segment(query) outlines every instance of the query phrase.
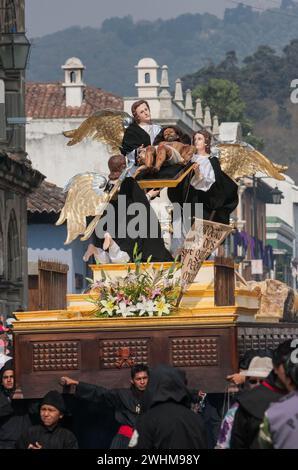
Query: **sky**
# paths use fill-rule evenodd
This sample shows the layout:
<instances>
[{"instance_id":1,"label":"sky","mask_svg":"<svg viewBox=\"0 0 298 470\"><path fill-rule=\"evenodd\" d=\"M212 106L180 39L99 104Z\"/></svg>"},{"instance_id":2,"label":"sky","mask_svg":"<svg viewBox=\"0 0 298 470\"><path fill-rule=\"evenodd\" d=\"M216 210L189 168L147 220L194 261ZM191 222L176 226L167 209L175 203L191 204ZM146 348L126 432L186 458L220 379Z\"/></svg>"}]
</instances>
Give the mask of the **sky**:
<instances>
[{"instance_id":1,"label":"sky","mask_svg":"<svg viewBox=\"0 0 298 470\"><path fill-rule=\"evenodd\" d=\"M174 18L181 14L188 13L202 13L207 12L222 17L225 9L237 6L237 1L233 0L25 0L26 10L26 27L29 37L38 37L51 33L76 25L83 26L99 27L104 19L115 16L122 17L130 14L135 20L146 19L148 20ZM280 6L280 0L243 0L242 3L253 6L259 9L273 8Z\"/></svg>"}]
</instances>

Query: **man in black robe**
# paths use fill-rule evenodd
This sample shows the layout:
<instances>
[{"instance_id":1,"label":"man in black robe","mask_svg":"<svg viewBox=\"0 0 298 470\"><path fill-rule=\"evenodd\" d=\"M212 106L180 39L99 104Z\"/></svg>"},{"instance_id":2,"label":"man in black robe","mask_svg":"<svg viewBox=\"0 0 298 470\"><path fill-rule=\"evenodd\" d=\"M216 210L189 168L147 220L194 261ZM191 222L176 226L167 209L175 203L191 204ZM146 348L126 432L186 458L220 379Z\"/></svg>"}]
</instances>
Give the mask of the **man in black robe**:
<instances>
[{"instance_id":1,"label":"man in black robe","mask_svg":"<svg viewBox=\"0 0 298 470\"><path fill-rule=\"evenodd\" d=\"M203 204L203 218L207 220L212 220L219 223L229 224L229 217L231 213L238 205L238 186L229 176L222 171L219 159L211 153L211 134L205 130L200 130L194 134L192 143L196 146L197 152L192 159L193 163L198 163L199 167L199 175L195 169L194 173L187 176L181 184L174 188L168 189L168 196L172 202L177 202L181 205L184 203L191 203L192 207L192 218L195 214L195 204Z\"/></svg>"},{"instance_id":2,"label":"man in black robe","mask_svg":"<svg viewBox=\"0 0 298 470\"><path fill-rule=\"evenodd\" d=\"M78 446L76 438L72 432L60 426L59 422L63 418L65 411L65 405L62 395L56 391L51 391L46 394L41 403L40 410L40 416L42 424L29 427L22 435L16 443L16 448L21 449L78 449Z\"/></svg>"},{"instance_id":3,"label":"man in black robe","mask_svg":"<svg viewBox=\"0 0 298 470\"><path fill-rule=\"evenodd\" d=\"M145 393L144 406L148 410L138 418L135 428L129 447L140 449L203 449L207 447L203 422L201 417L197 414L190 410L191 395L186 386L185 375L181 370L168 366L163 365L154 369L151 375L148 389Z\"/></svg>"},{"instance_id":4,"label":"man in black robe","mask_svg":"<svg viewBox=\"0 0 298 470\"><path fill-rule=\"evenodd\" d=\"M132 367L131 372L131 387L122 389L107 389L103 387L74 380L69 377L61 377L61 385L71 386L75 386L75 397L83 400L87 400L96 403L104 403L108 406L114 408L116 421L120 424L118 431L113 440L110 448L115 449L126 449L133 432L137 417L143 412L143 400L144 392L147 386L149 378L149 370L147 366L143 364L139 364Z\"/></svg>"},{"instance_id":5,"label":"man in black robe","mask_svg":"<svg viewBox=\"0 0 298 470\"><path fill-rule=\"evenodd\" d=\"M28 400L15 400L13 397L15 390L15 382L14 377L13 360L8 360L0 371L0 449L11 449L15 448L15 443L24 431L26 429L32 424L30 419L29 412L32 402Z\"/></svg>"}]
</instances>

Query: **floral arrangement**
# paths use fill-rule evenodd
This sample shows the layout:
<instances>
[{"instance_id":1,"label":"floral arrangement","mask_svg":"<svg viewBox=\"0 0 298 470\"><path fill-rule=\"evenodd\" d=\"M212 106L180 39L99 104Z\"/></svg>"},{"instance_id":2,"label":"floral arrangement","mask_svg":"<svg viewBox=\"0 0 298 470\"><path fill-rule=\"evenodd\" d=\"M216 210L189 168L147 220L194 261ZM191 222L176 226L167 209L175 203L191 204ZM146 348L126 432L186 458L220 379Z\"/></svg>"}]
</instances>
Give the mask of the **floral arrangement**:
<instances>
[{"instance_id":1,"label":"floral arrangement","mask_svg":"<svg viewBox=\"0 0 298 470\"><path fill-rule=\"evenodd\" d=\"M93 294L88 300L94 304L95 308L93 314L98 317L123 317L160 316L169 315L174 308L181 289L179 283L179 279L175 279L175 274L181 265L175 261L169 269L164 269L163 265L159 269L153 268L150 264L150 257L145 264L140 262L141 254L134 257L135 266L134 270L129 267L125 277L119 277L112 279L102 270L101 272L102 278L98 281L94 282L89 278L90 286L89 293L96 294L96 299Z\"/></svg>"}]
</instances>

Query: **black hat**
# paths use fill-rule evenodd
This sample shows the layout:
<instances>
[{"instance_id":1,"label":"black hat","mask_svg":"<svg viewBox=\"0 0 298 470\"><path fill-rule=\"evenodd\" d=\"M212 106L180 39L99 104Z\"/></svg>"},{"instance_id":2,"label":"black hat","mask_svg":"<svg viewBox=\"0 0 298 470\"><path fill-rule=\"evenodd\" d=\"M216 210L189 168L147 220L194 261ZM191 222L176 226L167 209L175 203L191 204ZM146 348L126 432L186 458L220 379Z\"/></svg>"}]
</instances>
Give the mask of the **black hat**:
<instances>
[{"instance_id":1,"label":"black hat","mask_svg":"<svg viewBox=\"0 0 298 470\"><path fill-rule=\"evenodd\" d=\"M53 406L58 409L61 413L65 414L65 405L64 400L62 396L59 392L54 390L55 391L49 391L43 398L40 406L46 405L50 405Z\"/></svg>"},{"instance_id":2,"label":"black hat","mask_svg":"<svg viewBox=\"0 0 298 470\"><path fill-rule=\"evenodd\" d=\"M13 361L11 358L10 360L6 361L6 362L0 370L0 384L2 381L3 375L5 371L10 370L14 370Z\"/></svg>"}]
</instances>

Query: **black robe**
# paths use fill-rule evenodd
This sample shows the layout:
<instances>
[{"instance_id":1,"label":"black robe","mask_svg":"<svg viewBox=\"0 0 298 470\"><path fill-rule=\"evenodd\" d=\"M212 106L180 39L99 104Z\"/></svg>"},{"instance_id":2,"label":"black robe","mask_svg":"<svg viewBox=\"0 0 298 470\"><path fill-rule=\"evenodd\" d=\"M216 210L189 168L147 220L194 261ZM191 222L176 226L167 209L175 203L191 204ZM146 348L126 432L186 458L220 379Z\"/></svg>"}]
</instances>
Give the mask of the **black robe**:
<instances>
[{"instance_id":1,"label":"black robe","mask_svg":"<svg viewBox=\"0 0 298 470\"><path fill-rule=\"evenodd\" d=\"M203 218L206 220L210 220L211 216L213 221L225 224L229 224L229 217L238 204L238 186L232 179L221 170L220 163L217 157L210 157L209 159L214 171L215 177L215 181L208 191L197 190L189 184L194 173L192 173L186 178L175 188L169 188L168 193L169 199L173 202L177 202L181 205L186 202L192 204L192 218L195 213L194 207L195 203L203 203Z\"/></svg>"},{"instance_id":2,"label":"black robe","mask_svg":"<svg viewBox=\"0 0 298 470\"><path fill-rule=\"evenodd\" d=\"M116 220L115 221L115 234L111 233L116 243L120 246L121 250L129 254L131 261L133 261L133 251L136 243L138 247L138 253L142 253L142 261L147 261L148 257L152 256L152 262L158 262L173 261L171 254L165 247L163 238L162 238L160 225L158 219L147 198L144 192L132 177L128 177L122 182L118 196L122 195L126 195L126 205L123 210L118 211L118 199L110 202L114 207ZM146 230L138 236L134 237L129 236L127 228L129 223L136 216L127 214L129 205L136 202L142 203L146 213L144 222L147 222L141 228L146 227ZM102 233L109 231L109 226L104 223L105 212L102 219ZM155 238L150 232L151 223L153 224L157 232ZM102 241L96 240L95 245L102 247Z\"/></svg>"},{"instance_id":3,"label":"black robe","mask_svg":"<svg viewBox=\"0 0 298 470\"><path fill-rule=\"evenodd\" d=\"M151 145L150 135L141 127L134 121L125 131L122 143L121 151L124 156L136 149L142 145L145 147Z\"/></svg>"},{"instance_id":4,"label":"black robe","mask_svg":"<svg viewBox=\"0 0 298 470\"><path fill-rule=\"evenodd\" d=\"M42 447L42 449L78 449L78 444L76 438L72 432L58 425L50 428L41 424L39 425L31 426L18 440L16 444L16 449L28 449L29 444L35 444L37 441Z\"/></svg>"},{"instance_id":5,"label":"black robe","mask_svg":"<svg viewBox=\"0 0 298 470\"><path fill-rule=\"evenodd\" d=\"M0 394L0 449L10 449L15 448L15 444L21 435L32 423L29 414L29 409L32 403L27 400L12 400L2 391Z\"/></svg>"},{"instance_id":6,"label":"black robe","mask_svg":"<svg viewBox=\"0 0 298 470\"><path fill-rule=\"evenodd\" d=\"M161 450L176 449L203 449L207 447L203 422L201 417L189 409L191 397L185 383L185 374L181 371L168 366L158 366L150 375L149 385L144 396L144 407L148 407L148 411L141 415L137 421L136 426L137 443L134 448L141 449L157 449ZM133 445L134 437L131 441Z\"/></svg>"},{"instance_id":7,"label":"black robe","mask_svg":"<svg viewBox=\"0 0 298 470\"><path fill-rule=\"evenodd\" d=\"M104 403L115 410L115 420L121 425L125 425L134 428L137 418L142 411L143 405L143 392L138 391L133 385L130 389L110 389L110 390L100 386L80 382L76 387L75 397L95 403ZM116 434L112 441L111 448L123 449L128 447L129 438L120 434Z\"/></svg>"}]
</instances>

